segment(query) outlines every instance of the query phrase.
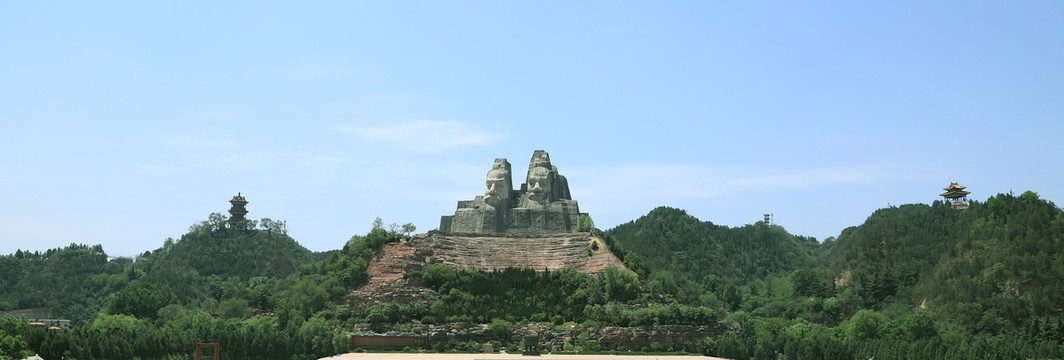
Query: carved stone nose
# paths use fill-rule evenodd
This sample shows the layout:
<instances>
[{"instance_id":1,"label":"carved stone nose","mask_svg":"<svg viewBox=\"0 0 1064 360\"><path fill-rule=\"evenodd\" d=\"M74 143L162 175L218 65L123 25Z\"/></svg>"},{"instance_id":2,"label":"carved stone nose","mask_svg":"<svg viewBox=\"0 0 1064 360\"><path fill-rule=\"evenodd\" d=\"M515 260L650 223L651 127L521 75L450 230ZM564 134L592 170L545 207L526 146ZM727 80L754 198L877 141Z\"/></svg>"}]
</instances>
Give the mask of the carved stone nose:
<instances>
[{"instance_id":1,"label":"carved stone nose","mask_svg":"<svg viewBox=\"0 0 1064 360\"><path fill-rule=\"evenodd\" d=\"M539 182L536 182L534 186L531 190L532 192L537 193L542 192Z\"/></svg>"}]
</instances>

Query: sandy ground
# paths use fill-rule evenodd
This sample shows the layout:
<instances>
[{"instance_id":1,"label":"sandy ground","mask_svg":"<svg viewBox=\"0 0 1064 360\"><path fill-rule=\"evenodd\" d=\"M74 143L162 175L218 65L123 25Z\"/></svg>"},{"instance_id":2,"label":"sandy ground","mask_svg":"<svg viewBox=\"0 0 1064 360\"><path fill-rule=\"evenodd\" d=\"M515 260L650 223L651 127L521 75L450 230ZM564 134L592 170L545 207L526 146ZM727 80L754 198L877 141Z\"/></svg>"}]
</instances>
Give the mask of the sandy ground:
<instances>
[{"instance_id":1,"label":"sandy ground","mask_svg":"<svg viewBox=\"0 0 1064 360\"><path fill-rule=\"evenodd\" d=\"M498 353L486 354L437 354L425 353L421 354L411 353L349 353L321 359L322 360L353 360L376 359L399 360L419 360L436 359L459 360L493 360L498 359L553 360L695 360L725 360L719 358L703 356L639 355L557 355L523 356L519 354L502 354Z\"/></svg>"}]
</instances>

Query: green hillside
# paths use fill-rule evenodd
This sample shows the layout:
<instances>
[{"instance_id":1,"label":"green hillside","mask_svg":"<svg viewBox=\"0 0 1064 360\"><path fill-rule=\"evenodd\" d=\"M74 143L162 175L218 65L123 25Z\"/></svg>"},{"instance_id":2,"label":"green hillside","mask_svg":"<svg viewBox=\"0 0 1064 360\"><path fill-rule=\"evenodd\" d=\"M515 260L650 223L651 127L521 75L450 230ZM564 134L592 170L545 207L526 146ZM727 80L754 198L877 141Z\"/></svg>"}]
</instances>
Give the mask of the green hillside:
<instances>
[{"instance_id":1,"label":"green hillside","mask_svg":"<svg viewBox=\"0 0 1064 360\"><path fill-rule=\"evenodd\" d=\"M1035 328L1058 327L1063 316L1064 291L1064 213L1053 204L1028 191L1019 196L999 194L983 203L973 201L967 210L955 210L945 203L908 205L876 211L863 225L843 231L826 257L826 264L837 279L846 283L840 288L859 297L865 307L878 309L892 306L900 308L926 308L942 314L942 318L977 334L1017 334L1037 338L1047 337Z\"/></svg>"},{"instance_id":2,"label":"green hillside","mask_svg":"<svg viewBox=\"0 0 1064 360\"><path fill-rule=\"evenodd\" d=\"M47 251L0 256L0 310L51 308L53 316L75 319L75 329L56 333L7 316L0 317L0 359L38 351L47 358L90 359L122 358L179 359L197 341L223 341L223 358L312 359L347 351L346 330L358 327L414 329L413 324L488 324L489 334L514 334L517 327L538 324L555 329L594 329L606 326L654 328L661 325L708 326L722 335L683 345L683 350L736 359L798 358L805 359L875 358L1061 358L1064 352L1064 211L1030 191L1021 195L1001 194L958 211L943 203L905 205L877 210L864 221L821 243L763 222L732 228L697 219L682 210L664 207L607 231L593 230L633 272L613 267L596 276L566 270L550 272L510 269L488 272L456 269L437 264L405 275L420 280L427 289L424 302L377 305L345 302L344 295L368 282L367 266L383 245L403 237L394 230L385 230L379 218L366 236L353 236L338 250L314 255L285 234L284 224L267 219L228 227L219 213L191 227L188 233L136 259L110 259L100 246L75 245ZM436 350L477 349L476 342L451 340L433 343ZM566 349L573 351L631 350L603 348L587 338ZM498 344L515 350L519 344L497 337Z\"/></svg>"},{"instance_id":3,"label":"green hillside","mask_svg":"<svg viewBox=\"0 0 1064 360\"><path fill-rule=\"evenodd\" d=\"M102 246L74 245L41 253L22 252L0 257L0 311L39 308L49 317L73 320L74 330L56 331L34 326L9 315L0 317L0 359L23 357L36 352L48 359L122 359L129 358L160 359L183 359L195 342L224 341L223 357L237 359L312 359L335 354L346 349L346 340L334 317L319 314L346 291L336 272L345 272L365 279L364 267L352 269L334 265L324 274L314 273L316 259L336 259L341 252L313 254L287 235L283 223L266 219L227 226L224 217L215 212L208 220L195 224L178 240L167 239L161 248L143 254L136 259L118 258L109 260ZM357 235L351 242L363 241Z\"/></svg>"},{"instance_id":4,"label":"green hillside","mask_svg":"<svg viewBox=\"0 0 1064 360\"><path fill-rule=\"evenodd\" d=\"M86 320L105 305L107 296L125 287L128 282L128 270L132 263L132 259L117 259L109 261L101 245L91 246L72 244L64 248L49 249L43 253L18 251L14 254L0 257L0 311L23 309L37 309L41 315L80 321Z\"/></svg>"},{"instance_id":5,"label":"green hillside","mask_svg":"<svg viewBox=\"0 0 1064 360\"><path fill-rule=\"evenodd\" d=\"M673 278L687 302L693 302L705 289L710 291L730 285L742 285L755 280L787 273L812 264L818 244L815 239L790 234L781 227L762 223L731 228L700 220L679 209L659 207L637 220L620 225L606 232L615 251L639 272L653 281L663 278Z\"/></svg>"},{"instance_id":6,"label":"green hillside","mask_svg":"<svg viewBox=\"0 0 1064 360\"><path fill-rule=\"evenodd\" d=\"M189 232L185 234L176 242L168 239L162 248L148 255L154 268L181 271L193 271L203 276L215 275L224 278L235 277L246 280L256 276L282 278L297 274L302 265L313 262L313 254L288 236L283 223L265 219L247 222L235 228L227 226L225 217L218 213L212 213L208 220L191 226Z\"/></svg>"},{"instance_id":7,"label":"green hillside","mask_svg":"<svg viewBox=\"0 0 1064 360\"><path fill-rule=\"evenodd\" d=\"M607 231L607 240L627 263L645 276L648 290L672 280L679 287L677 300L729 312L724 324L742 329L704 343L705 353L730 358L770 358L775 352L805 358L902 358L1041 357L1060 357L1064 340L1064 260L1064 217L1060 208L1029 191L1019 196L999 194L983 202L973 201L967 210L955 210L945 203L905 205L877 210L861 225L844 229L839 236L820 243L762 223L731 228L700 221L678 209L659 208L640 218Z\"/></svg>"}]
</instances>

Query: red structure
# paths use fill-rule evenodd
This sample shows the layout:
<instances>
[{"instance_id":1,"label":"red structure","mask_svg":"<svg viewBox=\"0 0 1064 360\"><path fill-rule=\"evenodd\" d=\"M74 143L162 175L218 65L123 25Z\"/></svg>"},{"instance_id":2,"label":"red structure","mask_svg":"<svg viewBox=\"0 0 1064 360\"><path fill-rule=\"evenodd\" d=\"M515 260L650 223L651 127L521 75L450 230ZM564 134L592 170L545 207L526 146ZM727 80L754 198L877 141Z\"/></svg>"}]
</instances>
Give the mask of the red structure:
<instances>
[{"instance_id":1,"label":"red structure","mask_svg":"<svg viewBox=\"0 0 1064 360\"><path fill-rule=\"evenodd\" d=\"M194 356L195 360L201 360L201 348L208 347L213 347L213 354L210 360L219 360L220 347L219 343L195 343L195 354Z\"/></svg>"}]
</instances>

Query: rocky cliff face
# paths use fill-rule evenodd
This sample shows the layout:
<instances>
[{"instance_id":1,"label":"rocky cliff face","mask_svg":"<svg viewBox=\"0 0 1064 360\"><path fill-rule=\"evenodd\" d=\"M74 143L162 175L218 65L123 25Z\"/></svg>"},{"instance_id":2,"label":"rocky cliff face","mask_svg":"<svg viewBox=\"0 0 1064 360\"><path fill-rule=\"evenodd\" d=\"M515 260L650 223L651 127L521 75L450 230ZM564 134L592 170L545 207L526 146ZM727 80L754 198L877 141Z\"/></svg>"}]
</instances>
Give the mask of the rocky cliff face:
<instances>
[{"instance_id":1,"label":"rocky cliff face","mask_svg":"<svg viewBox=\"0 0 1064 360\"><path fill-rule=\"evenodd\" d=\"M418 235L406 241L386 245L380 255L370 263L368 270L372 277L369 283L353 292L348 298L353 301L377 303L407 303L421 299L426 291L415 279L403 279L402 275L408 271L422 269L429 264L440 263L460 269L471 269L488 271L510 267L517 268L529 268L539 271L572 268L578 271L592 274L602 272L610 265L625 268L623 262L606 249L603 243L599 242L600 250L589 255L588 246L593 239L589 233L571 233L538 235L518 234L449 234L435 231Z\"/></svg>"}]
</instances>

